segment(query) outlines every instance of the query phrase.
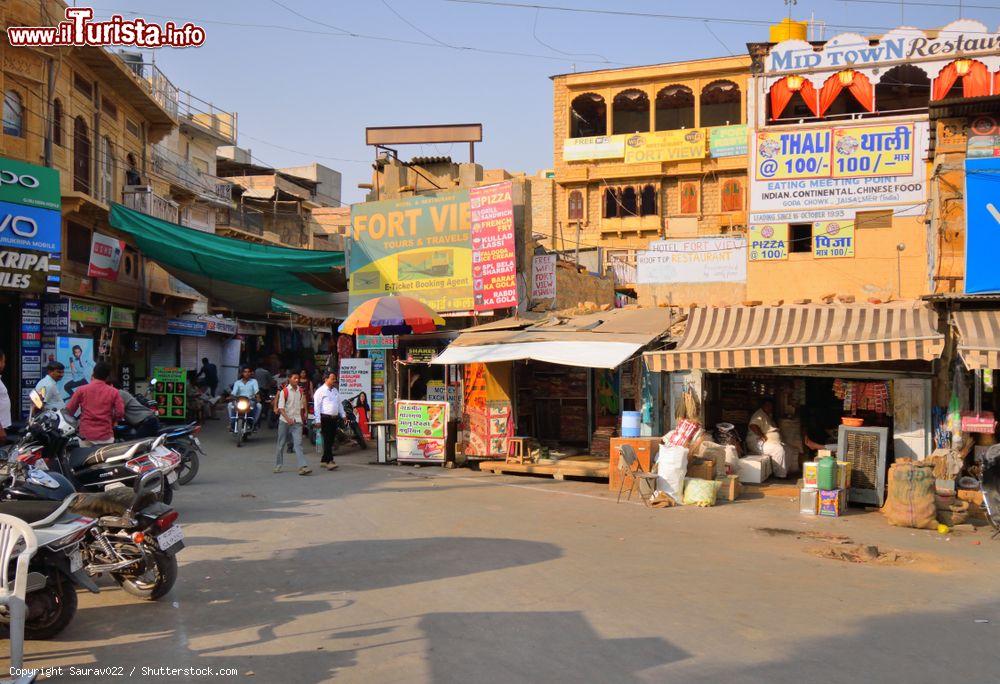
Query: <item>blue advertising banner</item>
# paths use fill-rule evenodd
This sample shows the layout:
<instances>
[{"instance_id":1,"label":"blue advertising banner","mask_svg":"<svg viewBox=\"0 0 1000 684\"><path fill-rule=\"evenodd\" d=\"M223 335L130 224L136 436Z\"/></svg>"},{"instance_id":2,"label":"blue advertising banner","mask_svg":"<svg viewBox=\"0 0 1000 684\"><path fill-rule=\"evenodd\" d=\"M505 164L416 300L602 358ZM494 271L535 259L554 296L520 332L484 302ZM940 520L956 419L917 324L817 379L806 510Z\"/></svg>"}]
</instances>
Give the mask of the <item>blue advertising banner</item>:
<instances>
[{"instance_id":1,"label":"blue advertising banner","mask_svg":"<svg viewBox=\"0 0 1000 684\"><path fill-rule=\"evenodd\" d=\"M207 336L207 323L202 321L183 319L169 319L167 323L167 334L183 336L203 337Z\"/></svg>"},{"instance_id":2,"label":"blue advertising banner","mask_svg":"<svg viewBox=\"0 0 1000 684\"><path fill-rule=\"evenodd\" d=\"M0 246L45 252L61 252L61 212L0 201Z\"/></svg>"},{"instance_id":3,"label":"blue advertising banner","mask_svg":"<svg viewBox=\"0 0 1000 684\"><path fill-rule=\"evenodd\" d=\"M996 265L996 256L1000 251L1000 158L966 159L966 281L966 293L1000 292L1000 270Z\"/></svg>"}]
</instances>

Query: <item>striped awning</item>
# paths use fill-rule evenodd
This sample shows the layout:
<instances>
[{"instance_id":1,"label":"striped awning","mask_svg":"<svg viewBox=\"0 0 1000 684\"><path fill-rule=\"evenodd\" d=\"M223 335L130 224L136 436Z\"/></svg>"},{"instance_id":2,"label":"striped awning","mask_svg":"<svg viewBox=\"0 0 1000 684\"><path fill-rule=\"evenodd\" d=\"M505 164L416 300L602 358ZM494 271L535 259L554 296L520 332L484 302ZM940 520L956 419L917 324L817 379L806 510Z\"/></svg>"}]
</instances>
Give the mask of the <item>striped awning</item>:
<instances>
[{"instance_id":1,"label":"striped awning","mask_svg":"<svg viewBox=\"0 0 1000 684\"><path fill-rule=\"evenodd\" d=\"M902 306L803 306L694 308L690 310L686 329L675 350L644 353L647 365L653 372L699 369L764 368L779 366L827 365L899 360L931 360L938 357L944 345L944 335L937 330L937 314L926 303Z\"/></svg>"},{"instance_id":2,"label":"striped awning","mask_svg":"<svg viewBox=\"0 0 1000 684\"><path fill-rule=\"evenodd\" d=\"M982 311L960 311L952 313L952 322L957 330L958 336L957 345L959 354L969 370L984 369L1000 369L1000 310L984 310Z\"/></svg>"}]
</instances>

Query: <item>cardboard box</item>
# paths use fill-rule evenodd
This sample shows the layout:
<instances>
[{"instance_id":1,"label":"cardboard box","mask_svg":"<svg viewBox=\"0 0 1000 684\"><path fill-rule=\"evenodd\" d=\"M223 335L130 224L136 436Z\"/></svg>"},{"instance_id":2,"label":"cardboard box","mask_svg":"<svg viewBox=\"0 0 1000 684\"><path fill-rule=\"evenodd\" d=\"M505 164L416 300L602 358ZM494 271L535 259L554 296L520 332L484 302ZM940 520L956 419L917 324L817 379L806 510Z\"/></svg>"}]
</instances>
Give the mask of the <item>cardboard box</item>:
<instances>
[{"instance_id":1,"label":"cardboard box","mask_svg":"<svg viewBox=\"0 0 1000 684\"><path fill-rule=\"evenodd\" d=\"M852 466L851 462L841 461L837 461L837 480L838 488L845 490L849 489L851 484Z\"/></svg>"},{"instance_id":2,"label":"cardboard box","mask_svg":"<svg viewBox=\"0 0 1000 684\"><path fill-rule=\"evenodd\" d=\"M729 474L722 477L716 478L721 484L719 489L718 496L730 502L735 500L739 497L741 489L738 475Z\"/></svg>"},{"instance_id":3,"label":"cardboard box","mask_svg":"<svg viewBox=\"0 0 1000 684\"><path fill-rule=\"evenodd\" d=\"M818 462L812 461L803 463L803 482L805 487L817 488L818 484Z\"/></svg>"},{"instance_id":4,"label":"cardboard box","mask_svg":"<svg viewBox=\"0 0 1000 684\"><path fill-rule=\"evenodd\" d=\"M740 459L738 476L741 483L759 484L765 482L771 475L771 464L770 457L765 455L756 455L754 456L748 456Z\"/></svg>"},{"instance_id":5,"label":"cardboard box","mask_svg":"<svg viewBox=\"0 0 1000 684\"><path fill-rule=\"evenodd\" d=\"M843 489L837 489L835 490L819 490L818 515L829 517L838 517L844 514L847 508L847 490Z\"/></svg>"},{"instance_id":6,"label":"cardboard box","mask_svg":"<svg viewBox=\"0 0 1000 684\"><path fill-rule=\"evenodd\" d=\"M700 463L696 464L688 464L686 475L687 478L696 479L715 480L715 468L714 461L710 460L704 460Z\"/></svg>"},{"instance_id":7,"label":"cardboard box","mask_svg":"<svg viewBox=\"0 0 1000 684\"><path fill-rule=\"evenodd\" d=\"M817 515L818 511L818 501L819 490L813 487L803 487L800 491L800 502L799 513L807 515Z\"/></svg>"}]
</instances>

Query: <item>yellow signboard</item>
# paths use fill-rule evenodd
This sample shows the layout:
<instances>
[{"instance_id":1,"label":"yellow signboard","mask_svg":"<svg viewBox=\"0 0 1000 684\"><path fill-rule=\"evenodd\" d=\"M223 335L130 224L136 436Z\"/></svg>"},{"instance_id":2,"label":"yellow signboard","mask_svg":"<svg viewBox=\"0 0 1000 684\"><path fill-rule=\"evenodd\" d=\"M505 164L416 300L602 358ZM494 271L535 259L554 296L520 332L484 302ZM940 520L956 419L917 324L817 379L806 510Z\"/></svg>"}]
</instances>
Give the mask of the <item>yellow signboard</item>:
<instances>
[{"instance_id":1,"label":"yellow signboard","mask_svg":"<svg viewBox=\"0 0 1000 684\"><path fill-rule=\"evenodd\" d=\"M843 258L855 256L855 233L853 221L822 221L814 223L813 230L813 257L818 258Z\"/></svg>"},{"instance_id":2,"label":"yellow signboard","mask_svg":"<svg viewBox=\"0 0 1000 684\"><path fill-rule=\"evenodd\" d=\"M771 261L784 260L788 258L788 247L789 229L788 224L757 224L749 226L749 244L748 257L749 261Z\"/></svg>"},{"instance_id":3,"label":"yellow signboard","mask_svg":"<svg viewBox=\"0 0 1000 684\"><path fill-rule=\"evenodd\" d=\"M563 160L568 162L575 161L584 161L604 159L621 159L624 155L625 135L615 135L611 136L600 136L564 139L563 148Z\"/></svg>"},{"instance_id":4,"label":"yellow signboard","mask_svg":"<svg viewBox=\"0 0 1000 684\"><path fill-rule=\"evenodd\" d=\"M755 138L757 150L756 163L756 180L794 180L829 177L831 173L831 128L806 130L789 130L758 132Z\"/></svg>"},{"instance_id":5,"label":"yellow signboard","mask_svg":"<svg viewBox=\"0 0 1000 684\"><path fill-rule=\"evenodd\" d=\"M910 123L844 128L836 128L833 132L833 176L840 178L875 176L886 176L909 175L913 172L914 156L914 125Z\"/></svg>"},{"instance_id":6,"label":"yellow signboard","mask_svg":"<svg viewBox=\"0 0 1000 684\"><path fill-rule=\"evenodd\" d=\"M678 130L641 133L625 136L625 163L668 162L705 158L707 151L705 129L696 128Z\"/></svg>"}]
</instances>

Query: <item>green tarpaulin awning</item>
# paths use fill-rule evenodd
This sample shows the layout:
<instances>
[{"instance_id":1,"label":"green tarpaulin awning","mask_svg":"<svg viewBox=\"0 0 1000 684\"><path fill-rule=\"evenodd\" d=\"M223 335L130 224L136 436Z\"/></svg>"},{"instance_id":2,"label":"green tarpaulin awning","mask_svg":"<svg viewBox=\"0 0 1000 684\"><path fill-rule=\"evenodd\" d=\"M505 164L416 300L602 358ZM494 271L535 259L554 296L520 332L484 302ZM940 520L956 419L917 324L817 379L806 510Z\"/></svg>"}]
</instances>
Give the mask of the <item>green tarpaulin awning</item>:
<instances>
[{"instance_id":1,"label":"green tarpaulin awning","mask_svg":"<svg viewBox=\"0 0 1000 684\"><path fill-rule=\"evenodd\" d=\"M264 313L272 310L272 296L288 304L330 311L343 309L342 292L346 289L344 252L318 251L257 244L204 232L152 217L119 204L111 204L110 226L131 235L141 252L183 282L222 305L241 312Z\"/></svg>"}]
</instances>

